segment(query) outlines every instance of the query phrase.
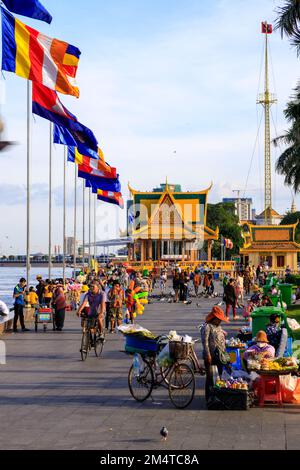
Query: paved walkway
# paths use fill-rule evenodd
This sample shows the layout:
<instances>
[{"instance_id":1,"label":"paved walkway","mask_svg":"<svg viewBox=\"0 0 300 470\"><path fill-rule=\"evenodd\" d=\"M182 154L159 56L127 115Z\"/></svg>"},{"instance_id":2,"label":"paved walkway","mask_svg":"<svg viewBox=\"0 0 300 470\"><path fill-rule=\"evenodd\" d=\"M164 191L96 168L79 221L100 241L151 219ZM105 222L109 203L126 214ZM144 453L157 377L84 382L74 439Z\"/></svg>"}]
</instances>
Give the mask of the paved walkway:
<instances>
[{"instance_id":1,"label":"paved walkway","mask_svg":"<svg viewBox=\"0 0 300 470\"><path fill-rule=\"evenodd\" d=\"M4 338L7 349L7 366L0 365L0 449L163 449L167 450L176 449L300 449L300 406L291 405L280 408L272 406L263 409L255 408L248 411L206 411L203 395L204 378L197 379L197 395L190 407L184 410L176 410L169 401L166 390L154 391L153 398L140 405L131 398L127 384L127 374L132 360L123 353L123 338L121 334L109 335L102 358L98 359L91 355L85 363L81 362L79 351L81 334L78 320L74 314L68 313L65 330L61 333L53 331L10 335ZM170 304L156 301L147 307L144 315L138 319L140 324L158 334L172 329L195 336L199 333L196 328L215 300L199 300L200 308L194 301L192 305ZM161 444L159 432L164 424L169 430L169 440Z\"/></svg>"}]
</instances>

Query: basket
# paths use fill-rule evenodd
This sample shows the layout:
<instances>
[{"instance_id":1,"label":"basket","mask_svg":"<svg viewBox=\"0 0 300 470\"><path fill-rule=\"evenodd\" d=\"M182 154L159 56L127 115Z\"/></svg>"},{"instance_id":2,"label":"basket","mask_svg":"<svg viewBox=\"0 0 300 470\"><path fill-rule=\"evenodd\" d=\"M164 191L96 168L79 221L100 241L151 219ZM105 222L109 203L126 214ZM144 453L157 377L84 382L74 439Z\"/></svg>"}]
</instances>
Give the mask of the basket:
<instances>
[{"instance_id":1,"label":"basket","mask_svg":"<svg viewBox=\"0 0 300 470\"><path fill-rule=\"evenodd\" d=\"M180 360L185 360L189 356L190 350L190 343L188 343L180 341L170 341L169 344L169 350L170 358L175 361Z\"/></svg>"},{"instance_id":2,"label":"basket","mask_svg":"<svg viewBox=\"0 0 300 470\"><path fill-rule=\"evenodd\" d=\"M156 340L155 339L151 339L137 335L131 334L129 335L125 335L125 351L131 353L148 354L152 354L157 352L158 348L158 344Z\"/></svg>"},{"instance_id":3,"label":"basket","mask_svg":"<svg viewBox=\"0 0 300 470\"><path fill-rule=\"evenodd\" d=\"M207 408L210 410L248 410L253 404L253 394L247 390L241 390L221 388L213 387L211 393L210 397L207 403Z\"/></svg>"}]
</instances>

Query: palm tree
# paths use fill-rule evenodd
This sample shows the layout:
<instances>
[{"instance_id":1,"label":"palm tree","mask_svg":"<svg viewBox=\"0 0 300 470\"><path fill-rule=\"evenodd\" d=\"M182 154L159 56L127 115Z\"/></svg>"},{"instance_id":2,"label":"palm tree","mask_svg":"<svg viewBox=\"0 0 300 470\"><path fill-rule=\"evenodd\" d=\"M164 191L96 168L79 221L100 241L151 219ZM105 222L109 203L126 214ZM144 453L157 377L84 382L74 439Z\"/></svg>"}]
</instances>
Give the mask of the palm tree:
<instances>
[{"instance_id":1,"label":"palm tree","mask_svg":"<svg viewBox=\"0 0 300 470\"><path fill-rule=\"evenodd\" d=\"M276 169L278 173L285 176L285 184L293 187L295 194L300 188L300 82L294 91L296 92L284 111L285 117L290 124L291 125L288 131L283 135L277 138L273 142L276 147L281 143L285 144L287 147L278 160L276 164Z\"/></svg>"},{"instance_id":2,"label":"palm tree","mask_svg":"<svg viewBox=\"0 0 300 470\"><path fill-rule=\"evenodd\" d=\"M300 0L286 0L284 6L276 8L276 13L279 15L276 21L275 28L280 30L282 37L285 35L291 39L291 44L296 47L297 51L297 55L300 55L300 31L299 27L300 19Z\"/></svg>"}]
</instances>

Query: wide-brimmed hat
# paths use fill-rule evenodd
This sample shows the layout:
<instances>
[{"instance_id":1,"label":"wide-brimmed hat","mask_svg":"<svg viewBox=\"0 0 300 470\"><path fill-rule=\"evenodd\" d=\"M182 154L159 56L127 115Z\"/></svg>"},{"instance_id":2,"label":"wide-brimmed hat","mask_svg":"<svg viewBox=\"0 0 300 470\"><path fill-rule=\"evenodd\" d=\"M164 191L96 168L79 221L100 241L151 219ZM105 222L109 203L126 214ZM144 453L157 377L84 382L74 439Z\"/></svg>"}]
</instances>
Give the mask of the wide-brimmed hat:
<instances>
[{"instance_id":1,"label":"wide-brimmed hat","mask_svg":"<svg viewBox=\"0 0 300 470\"><path fill-rule=\"evenodd\" d=\"M225 315L223 310L218 306L214 306L209 314L208 314L206 318L206 322L208 322L214 318L218 318L220 320L225 322L229 322L229 320Z\"/></svg>"},{"instance_id":2,"label":"wide-brimmed hat","mask_svg":"<svg viewBox=\"0 0 300 470\"><path fill-rule=\"evenodd\" d=\"M265 332L262 330L261 330L257 333L256 338L256 342L262 342L269 343L269 341L268 341L266 332Z\"/></svg>"},{"instance_id":3,"label":"wide-brimmed hat","mask_svg":"<svg viewBox=\"0 0 300 470\"><path fill-rule=\"evenodd\" d=\"M88 285L83 285L81 291L83 293L85 293L89 291L89 289Z\"/></svg>"}]
</instances>

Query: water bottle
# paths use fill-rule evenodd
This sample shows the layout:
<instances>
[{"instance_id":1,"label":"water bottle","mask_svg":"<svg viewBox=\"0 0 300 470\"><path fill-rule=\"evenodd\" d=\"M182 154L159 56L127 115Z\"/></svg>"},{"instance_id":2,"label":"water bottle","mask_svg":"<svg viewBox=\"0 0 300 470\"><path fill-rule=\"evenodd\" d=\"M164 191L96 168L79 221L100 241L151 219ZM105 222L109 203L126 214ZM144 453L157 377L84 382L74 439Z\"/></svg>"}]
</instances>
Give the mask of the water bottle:
<instances>
[{"instance_id":1,"label":"water bottle","mask_svg":"<svg viewBox=\"0 0 300 470\"><path fill-rule=\"evenodd\" d=\"M140 367L139 356L136 352L134 355L133 362L133 368L134 376L137 377L139 376L140 372Z\"/></svg>"}]
</instances>

